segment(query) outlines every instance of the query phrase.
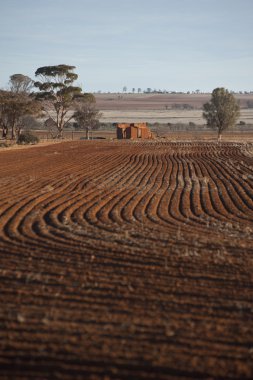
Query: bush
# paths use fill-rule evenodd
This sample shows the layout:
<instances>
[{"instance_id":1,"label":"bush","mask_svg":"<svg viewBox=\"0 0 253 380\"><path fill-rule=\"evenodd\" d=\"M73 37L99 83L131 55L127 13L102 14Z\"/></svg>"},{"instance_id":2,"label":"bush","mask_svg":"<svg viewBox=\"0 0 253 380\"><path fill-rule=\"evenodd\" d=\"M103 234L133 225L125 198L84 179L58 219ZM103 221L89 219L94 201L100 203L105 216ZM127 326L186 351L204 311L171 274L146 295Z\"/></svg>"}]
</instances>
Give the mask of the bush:
<instances>
[{"instance_id":1,"label":"bush","mask_svg":"<svg viewBox=\"0 0 253 380\"><path fill-rule=\"evenodd\" d=\"M37 144L39 142L39 138L38 137L34 135L29 132L24 132L19 135L17 142L19 144Z\"/></svg>"}]
</instances>

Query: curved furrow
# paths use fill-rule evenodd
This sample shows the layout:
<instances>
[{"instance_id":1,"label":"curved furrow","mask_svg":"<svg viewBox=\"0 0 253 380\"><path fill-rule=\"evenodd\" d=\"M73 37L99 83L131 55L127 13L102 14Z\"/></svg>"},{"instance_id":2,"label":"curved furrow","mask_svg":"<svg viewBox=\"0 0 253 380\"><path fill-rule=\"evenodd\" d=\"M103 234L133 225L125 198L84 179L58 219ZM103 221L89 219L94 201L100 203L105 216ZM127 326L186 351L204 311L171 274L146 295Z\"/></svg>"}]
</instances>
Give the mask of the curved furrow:
<instances>
[{"instance_id":1,"label":"curved furrow","mask_svg":"<svg viewBox=\"0 0 253 380\"><path fill-rule=\"evenodd\" d=\"M102 212L108 214L107 218L113 222L121 224L121 218L120 214L121 210L118 206L118 201L122 198L121 193L128 194L129 181L133 176L133 172L139 172L139 169L142 163L142 156L137 156L134 161L134 165L125 166L125 170L121 171L119 175L108 179L108 183L107 187L104 191L105 194L101 193L97 196L99 197L95 203L91 201L89 206L83 214L83 216L86 220L93 221L93 223L97 223L98 219L100 216L101 206L103 207ZM103 203L104 204L100 205L100 199L103 199Z\"/></svg>"},{"instance_id":2,"label":"curved furrow","mask_svg":"<svg viewBox=\"0 0 253 380\"><path fill-rule=\"evenodd\" d=\"M183 175L185 179L186 184L182 196L182 209L186 217L186 218L190 220L190 225L194 225L194 228L198 228L206 224L205 220L204 222L205 215L201 207L200 198L201 185L202 187L201 177L198 177L197 173L196 173L190 157L187 153L184 160L182 158L182 162L184 170Z\"/></svg>"},{"instance_id":3,"label":"curved furrow","mask_svg":"<svg viewBox=\"0 0 253 380\"><path fill-rule=\"evenodd\" d=\"M55 250L57 247L56 240L51 238L50 235L50 223L43 223L44 216L45 210L43 206L43 202L48 201L47 196L43 199L41 196L39 207L38 206L38 198L36 197L23 204L19 202L19 207L15 210L15 214L9 218L5 225L3 239L8 242L10 246L16 245L17 246L24 245L30 249L36 249L40 247L49 248L52 246ZM44 235L39 234L38 231L44 231ZM42 226L38 229L38 225ZM49 238L46 239L46 234ZM14 212L13 208L11 211Z\"/></svg>"},{"instance_id":4,"label":"curved furrow","mask_svg":"<svg viewBox=\"0 0 253 380\"><path fill-rule=\"evenodd\" d=\"M101 212L107 214L107 218L113 222L120 224L122 223L122 217L121 213L122 209L121 203L118 202L124 201L124 196L132 192L132 188L131 184L135 178L135 176L139 176L136 184L135 184L138 189L138 180L142 175L142 171L145 170L145 166L148 165L150 166L149 159L146 160L144 155L144 160L145 164L143 166L143 160L141 156L136 160L136 166L130 166L128 173L126 173L118 179L117 183L111 183L112 193L116 192L114 197L107 194L105 198L109 198L108 202L102 205L103 206L102 211L99 208L99 204L95 206L96 208L94 211L94 206L90 206L92 207L86 211L85 216L86 218L89 217L88 212L93 212L95 216L100 216ZM123 191L123 197L121 196ZM128 190L130 186L130 191Z\"/></svg>"},{"instance_id":5,"label":"curved furrow","mask_svg":"<svg viewBox=\"0 0 253 380\"><path fill-rule=\"evenodd\" d=\"M202 209L208 220L222 220L227 221L227 213L222 204L218 196L219 188L215 182L210 174L210 170L208 166L206 166L206 160L201 158L197 158L194 162L194 166L197 171L199 176L202 180L200 190L200 196L199 201Z\"/></svg>"},{"instance_id":6,"label":"curved furrow","mask_svg":"<svg viewBox=\"0 0 253 380\"><path fill-rule=\"evenodd\" d=\"M167 224L164 225L164 221L160 218L158 210L160 205L161 198L164 193L168 188L168 178L167 174L168 168L168 164L166 159L164 155L159 156L159 160L157 168L157 174L153 181L154 183L151 196L146 200L145 213L151 221L156 223L156 225L160 225L166 228L168 228Z\"/></svg>"},{"instance_id":7,"label":"curved furrow","mask_svg":"<svg viewBox=\"0 0 253 380\"><path fill-rule=\"evenodd\" d=\"M219 188L219 196L222 203L224 207L230 215L232 215L234 219L247 219L247 217L245 213L240 208L236 202L235 199L239 200L238 199L238 197L231 197L230 195L232 191L232 182L226 180L224 173L219 164L219 163L212 161L214 160L209 160L209 164L211 171L212 169L213 177Z\"/></svg>"},{"instance_id":8,"label":"curved furrow","mask_svg":"<svg viewBox=\"0 0 253 380\"><path fill-rule=\"evenodd\" d=\"M198 225L199 220L194 215L189 208L190 204L190 200L191 182L188 172L188 168L182 160L181 163L182 172L176 172L177 166L173 161L172 157L167 154L166 157L166 164L163 165L167 168L164 174L164 185L160 191L161 193L157 203L157 214L161 220L167 224L167 228L174 229L173 226L176 225L176 228L180 227L180 228L187 224L187 229L192 228L189 226L195 225L195 221ZM182 218L178 219L180 214L176 213L172 214L169 212L173 204L173 196L175 197L176 186L179 193L177 201L178 203L178 209L180 212ZM177 162L178 164L179 160L178 158ZM174 197L174 202L176 199ZM185 178L185 181L182 179Z\"/></svg>"},{"instance_id":9,"label":"curved furrow","mask_svg":"<svg viewBox=\"0 0 253 380\"><path fill-rule=\"evenodd\" d=\"M158 155L151 154L150 159L150 167L147 167L146 170L145 175L140 178L139 186L140 190L135 198L132 198L128 205L129 213L138 223L143 224L143 218L146 222L147 227L149 223L153 224L155 222L156 215L153 213L150 214L149 209L151 200L152 200L155 193L159 186L159 181L161 177L160 170L162 169L160 156Z\"/></svg>"},{"instance_id":10,"label":"curved furrow","mask_svg":"<svg viewBox=\"0 0 253 380\"><path fill-rule=\"evenodd\" d=\"M71 221L73 218L76 223L77 217L77 213L84 213L84 209L86 213L89 211L89 203L91 203L94 207L94 203L98 204L97 200L97 196L93 194L93 198L87 191L80 203L80 200L76 203L69 205L69 199L68 202L60 201L58 206L52 209L52 204L51 206L51 210L47 212L46 216L47 220L47 224L52 225L57 229L58 228L59 230L64 229L64 230L69 229L73 231L77 230L81 231L83 226L83 217L81 223L79 217L78 226L75 222L72 226ZM107 190L104 197L107 201L110 196L111 191L109 188L109 195ZM90 223L92 221L88 218L84 218ZM101 193L99 196L100 203L102 199ZM58 222L56 214L60 220L60 225ZM65 224L64 228L61 227ZM61 209L62 206L65 209Z\"/></svg>"},{"instance_id":11,"label":"curved furrow","mask_svg":"<svg viewBox=\"0 0 253 380\"><path fill-rule=\"evenodd\" d=\"M226 213L223 213L219 207L213 207L213 203L209 189L209 184L211 184L212 191L218 192L216 185L210 176L203 163L198 157L193 163L192 167L196 175L199 179L198 185L195 183L198 193L192 193L191 198L191 207L196 210L196 204L198 208L196 214L201 209L200 214L206 222L206 226L209 227L210 221L227 220Z\"/></svg>"},{"instance_id":12,"label":"curved furrow","mask_svg":"<svg viewBox=\"0 0 253 380\"><path fill-rule=\"evenodd\" d=\"M183 189L185 185L185 182L182 171L182 164L180 160L180 154L175 153L171 157L173 164L173 172L172 172L170 185L169 192L171 192L170 203L169 201L168 207L170 216L174 219L175 223L183 224L184 223L188 222L188 221L184 216L182 213L182 209L181 198Z\"/></svg>"},{"instance_id":13,"label":"curved furrow","mask_svg":"<svg viewBox=\"0 0 253 380\"><path fill-rule=\"evenodd\" d=\"M146 222L151 221L151 228L154 229L155 227L154 222L156 225L160 218L159 217L157 209L160 198L164 187L167 187L167 185L164 181L167 168L167 164L162 155L153 162L156 162L155 166L155 170L148 172L146 177L142 184L142 191L138 195L136 199L132 201L132 213L135 219L140 223L143 229L143 225L147 225ZM151 210L154 206L155 213Z\"/></svg>"},{"instance_id":14,"label":"curved furrow","mask_svg":"<svg viewBox=\"0 0 253 380\"><path fill-rule=\"evenodd\" d=\"M49 225L52 229L53 226L60 231L62 230L62 234L68 232L64 222L61 226L57 221L53 214L58 212L59 210L55 208L55 203L59 204L64 205L64 209L70 203L70 199L75 200L80 197L79 193L76 197L76 191L74 191L74 197L72 189L76 187L75 182L77 181L72 181L71 186L68 182L66 186L66 179L64 188L60 182L57 187L61 189L62 194L69 194L62 199L62 197L59 197L59 191L57 191L58 198L55 198L55 192L51 197L49 196L46 203L44 197L42 199L44 209L49 209L44 213L42 217L45 221L44 225L39 229L38 226L38 222L32 222L28 223L28 227L26 221L27 217L31 219L30 214L34 216L40 211L40 202L37 197L37 210L26 209L22 211L24 218L16 219L15 222L16 226L16 230L22 235L21 239L22 241L25 235L27 239L29 234L29 229L35 231L46 229ZM12 222L7 224L7 230L11 225L12 235L12 239L14 234L14 221L10 221ZM54 184L49 186L55 190L56 186ZM21 213L16 211L15 214L16 214L15 219ZM54 246L56 242L56 237L54 235ZM32 242L35 237L34 234L31 238ZM37 228L30 228L33 224ZM20 223L21 227L19 229L18 227ZM28 231L27 235L24 230ZM43 235L43 239L45 239L45 235ZM68 239L67 235L64 239ZM17 238L17 232L15 238Z\"/></svg>"},{"instance_id":15,"label":"curved furrow","mask_svg":"<svg viewBox=\"0 0 253 380\"><path fill-rule=\"evenodd\" d=\"M171 218L168 212L169 208L168 207L170 200L172 192L172 175L174 175L175 166L173 166L173 160L172 160L170 155L168 153L164 155L164 166L166 167L166 171L164 173L162 190L158 205L157 206L157 214L159 218L169 226L173 226L173 218Z\"/></svg>"},{"instance_id":16,"label":"curved furrow","mask_svg":"<svg viewBox=\"0 0 253 380\"><path fill-rule=\"evenodd\" d=\"M237 170L230 170L230 167L226 163L222 165L217 161L216 165L219 171L223 176L226 187L231 190L232 197L234 198L234 203L237 203L237 207L239 208L241 207L243 212L247 212L253 210L253 197L252 199L253 188L247 180L247 178L244 178L244 175L240 176L237 174Z\"/></svg>"},{"instance_id":17,"label":"curved furrow","mask_svg":"<svg viewBox=\"0 0 253 380\"><path fill-rule=\"evenodd\" d=\"M192 182L192 186L190 196L190 208L193 214L199 220L203 223L205 223L209 222L210 215L207 215L204 210L202 206L201 197L201 192L206 190L206 186L207 184L208 178L203 177L202 173L196 161L196 163L195 163L190 154L189 157L190 162L189 167L189 176L195 180Z\"/></svg>"},{"instance_id":18,"label":"curved furrow","mask_svg":"<svg viewBox=\"0 0 253 380\"><path fill-rule=\"evenodd\" d=\"M227 202L227 198L228 194L224 184L223 179L220 174L211 163L209 158L208 162L206 159L202 158L199 162L203 169L204 177L208 177L209 179L207 187L208 187L206 195L209 200L207 200L209 207L215 210L216 213L219 214L222 219L224 218L228 220L233 218L237 219L236 215L236 210Z\"/></svg>"},{"instance_id":19,"label":"curved furrow","mask_svg":"<svg viewBox=\"0 0 253 380\"><path fill-rule=\"evenodd\" d=\"M149 155L144 154L139 156L138 165L135 167L133 167L128 176L121 180L120 187L123 191L120 192L118 198L114 196L114 200L110 204L106 205L100 210L101 216L104 215L104 222L109 221L115 222L117 219L117 223L131 223L135 220L132 212L132 208L131 204L137 200L139 195L143 192L144 185L143 187L143 180L146 176L147 171L151 170L152 164Z\"/></svg>"},{"instance_id":20,"label":"curved furrow","mask_svg":"<svg viewBox=\"0 0 253 380\"><path fill-rule=\"evenodd\" d=\"M51 187L57 195L49 196L46 203L44 197L38 200L37 211L29 208L30 200L26 206L21 203L20 210L11 208L12 212L16 214L15 219L6 223L5 232L9 231L9 236L20 236L20 241L26 239L31 241L35 238L34 233L39 230L45 230L50 229L50 234L47 230L48 240L52 239L60 244L69 239L78 240L80 236L75 237L85 224L95 224L106 225L112 222L115 229L115 221L119 226L125 223L131 224L134 219L141 224L145 223L145 228L154 228L153 223L159 223L161 228L164 222L167 229L174 223L184 226L186 224L189 231L203 226L203 211L207 218L222 216L227 220L229 211L227 206L221 214L223 202L218 191L227 185L224 174L217 186L217 170L212 165L212 174L209 167L200 179L204 178L203 187L197 175L194 175L194 170L199 163L195 159L195 167L192 166L191 157L186 154L182 156L177 153L170 155L171 164L166 167L166 162L159 151L159 155L152 156L152 160L145 167L143 157L132 155L127 161L122 154L121 162L113 176L111 166L117 156L116 152L103 161L105 168L102 175L98 168L98 176L94 167L87 168L85 177L80 169L73 179L63 186L66 181L66 176L59 181L52 182L48 185L43 184L42 189L47 190L47 186ZM44 221L39 228L41 221L32 219L37 213L41 213L40 202L46 211L42 213ZM201 151L201 166L206 166L206 160L211 160ZM77 190L80 186L80 182L85 188L85 195L77 194ZM215 178L210 187L204 182L207 177ZM102 182L102 191L94 186ZM173 168L168 176L166 172L168 167ZM233 209L238 219L238 209ZM75 218L81 212L83 218ZM162 151L168 153L164 146ZM180 145L176 150L183 149ZM6 215L3 208L2 216ZM210 197L208 202L206 192ZM92 173L93 180L89 180ZM138 185L137 178L141 180ZM162 179L166 178L167 184ZM127 188L122 193L121 189ZM111 230L108 226L104 229ZM94 221L90 216L94 215ZM166 209L172 211L167 213ZM33 234L29 237L31 230ZM32 192L38 190L34 188ZM112 192L112 188L117 191ZM234 193L230 196L235 197ZM185 144L188 150L189 146Z\"/></svg>"}]
</instances>

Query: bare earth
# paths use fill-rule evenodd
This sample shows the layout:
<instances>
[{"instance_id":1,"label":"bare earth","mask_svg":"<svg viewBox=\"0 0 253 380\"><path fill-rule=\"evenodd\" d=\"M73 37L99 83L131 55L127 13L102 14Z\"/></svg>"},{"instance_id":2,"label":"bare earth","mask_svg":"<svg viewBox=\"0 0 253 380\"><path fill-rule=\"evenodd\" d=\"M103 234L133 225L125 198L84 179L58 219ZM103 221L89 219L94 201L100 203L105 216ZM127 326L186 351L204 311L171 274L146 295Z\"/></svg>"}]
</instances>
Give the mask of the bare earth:
<instances>
[{"instance_id":1,"label":"bare earth","mask_svg":"<svg viewBox=\"0 0 253 380\"><path fill-rule=\"evenodd\" d=\"M92 380L147 379L253 379L253 248L252 243L253 221L253 144L226 142L219 144L207 141L185 142L164 142L75 141L23 149L1 150L0 185L0 303L0 379L88 379Z\"/></svg>"}]
</instances>

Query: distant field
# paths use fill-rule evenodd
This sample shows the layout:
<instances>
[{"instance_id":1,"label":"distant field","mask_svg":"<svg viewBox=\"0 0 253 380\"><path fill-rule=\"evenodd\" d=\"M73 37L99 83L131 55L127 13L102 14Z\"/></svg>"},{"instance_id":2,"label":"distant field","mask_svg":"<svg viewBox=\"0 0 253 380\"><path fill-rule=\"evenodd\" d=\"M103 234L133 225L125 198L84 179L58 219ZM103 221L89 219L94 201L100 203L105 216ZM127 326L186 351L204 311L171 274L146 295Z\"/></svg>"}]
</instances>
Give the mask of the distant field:
<instances>
[{"instance_id":1,"label":"distant field","mask_svg":"<svg viewBox=\"0 0 253 380\"><path fill-rule=\"evenodd\" d=\"M101 120L103 122L135 122L146 121L152 123L156 122L161 123L186 123L193 122L198 125L204 124L204 121L202 117L202 105L210 100L210 94L151 94L96 94L97 107L101 110L103 114ZM253 108L251 109L246 108L248 100L253 102L253 94L248 95L236 95L236 98L239 100L241 108L241 120L247 123L253 123ZM181 107L179 106L187 105L194 108L192 109L175 109L175 107Z\"/></svg>"},{"instance_id":2,"label":"distant field","mask_svg":"<svg viewBox=\"0 0 253 380\"><path fill-rule=\"evenodd\" d=\"M134 109L139 110L145 110L156 109L154 110L164 109L166 105L170 106L174 104L188 104L196 108L202 108L203 104L209 101L211 97L211 94L95 94L96 100L98 107L102 110L109 110L107 109L116 110L130 110ZM235 95L236 99L240 102L241 107L246 108L247 106L247 101L253 101L253 94L248 94L246 95L243 94L239 95Z\"/></svg>"},{"instance_id":3,"label":"distant field","mask_svg":"<svg viewBox=\"0 0 253 380\"><path fill-rule=\"evenodd\" d=\"M159 123L186 123L193 122L198 125L203 125L204 121L201 110L142 110L136 110L103 110L103 115L101 119L102 122L137 122L144 121L152 123L158 122ZM242 109L241 112L240 120L252 124L253 122L253 109Z\"/></svg>"}]
</instances>

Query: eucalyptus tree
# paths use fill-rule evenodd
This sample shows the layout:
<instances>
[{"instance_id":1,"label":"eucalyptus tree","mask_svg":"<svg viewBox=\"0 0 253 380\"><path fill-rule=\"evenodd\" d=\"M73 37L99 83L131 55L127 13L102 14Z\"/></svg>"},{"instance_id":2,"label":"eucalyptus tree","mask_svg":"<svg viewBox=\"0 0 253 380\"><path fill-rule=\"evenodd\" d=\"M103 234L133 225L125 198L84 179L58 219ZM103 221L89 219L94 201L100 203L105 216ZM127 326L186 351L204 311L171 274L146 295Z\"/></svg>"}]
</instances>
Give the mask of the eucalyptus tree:
<instances>
[{"instance_id":1,"label":"eucalyptus tree","mask_svg":"<svg viewBox=\"0 0 253 380\"><path fill-rule=\"evenodd\" d=\"M29 97L28 95L24 94L17 93L10 91L5 91L1 90L0 93L0 122L2 129L2 138L8 138L9 129L11 134L11 139L16 139L19 135L24 124L24 118L29 115L34 115L39 113L40 109L39 104L35 101L33 97Z\"/></svg>"},{"instance_id":2,"label":"eucalyptus tree","mask_svg":"<svg viewBox=\"0 0 253 380\"><path fill-rule=\"evenodd\" d=\"M30 94L32 89L34 86L34 81L29 77L25 75L21 74L14 74L10 76L9 84L10 90L11 91L15 93L21 93Z\"/></svg>"},{"instance_id":3,"label":"eucalyptus tree","mask_svg":"<svg viewBox=\"0 0 253 380\"><path fill-rule=\"evenodd\" d=\"M210 102L203 104L203 116L206 120L208 126L212 128L217 129L218 133L218 141L221 141L222 132L227 129L234 126L240 114L240 110L239 105L237 101L233 95L227 89L223 88L217 88L213 90Z\"/></svg>"},{"instance_id":4,"label":"eucalyptus tree","mask_svg":"<svg viewBox=\"0 0 253 380\"><path fill-rule=\"evenodd\" d=\"M81 88L72 84L77 80L78 76L77 74L73 72L76 66L61 64L54 66L47 66L41 67L36 70L35 74L40 80L34 83L35 87L39 90L36 94L36 99L43 102L43 109L47 115L53 122L56 128L56 135L53 137L63 138L63 129L73 117L73 113L71 111L76 100L83 96Z\"/></svg>"},{"instance_id":5,"label":"eucalyptus tree","mask_svg":"<svg viewBox=\"0 0 253 380\"><path fill-rule=\"evenodd\" d=\"M24 125L24 118L30 115L34 115L38 113L40 109L40 105L36 101L31 91L33 87L33 82L31 78L22 74L14 74L10 76L9 85L9 90L0 90L0 124L2 128L2 137L7 139L9 131L11 132L11 139L15 139L20 133Z\"/></svg>"},{"instance_id":6,"label":"eucalyptus tree","mask_svg":"<svg viewBox=\"0 0 253 380\"><path fill-rule=\"evenodd\" d=\"M98 128L99 124L99 120L102 115L98 109L96 107L96 102L95 97L91 94L86 94L81 100L76 103L75 110L73 116L77 124L80 128L85 130L86 134L86 139L89 139L90 135L90 132L95 129Z\"/></svg>"}]
</instances>

